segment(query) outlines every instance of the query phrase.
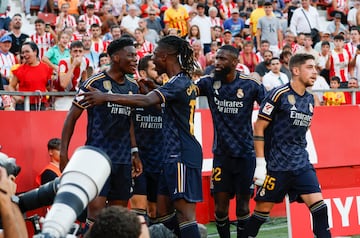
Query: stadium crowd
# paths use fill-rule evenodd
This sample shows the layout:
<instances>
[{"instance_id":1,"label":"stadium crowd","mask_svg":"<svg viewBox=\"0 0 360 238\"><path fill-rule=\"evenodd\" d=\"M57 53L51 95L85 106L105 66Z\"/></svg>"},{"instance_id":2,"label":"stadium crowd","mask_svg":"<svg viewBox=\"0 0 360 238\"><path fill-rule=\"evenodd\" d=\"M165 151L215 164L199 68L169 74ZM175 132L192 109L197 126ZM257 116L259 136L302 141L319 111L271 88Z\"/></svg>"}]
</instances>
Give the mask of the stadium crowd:
<instances>
[{"instance_id":1,"label":"stadium crowd","mask_svg":"<svg viewBox=\"0 0 360 238\"><path fill-rule=\"evenodd\" d=\"M215 51L222 45L230 44L241 50L237 70L245 74L254 74L264 80L268 90L287 82L290 76L288 64L291 55L298 53L309 53L315 56L320 79L315 84L314 89L329 89L330 79L335 75L340 77L340 88L348 87L349 78L360 78L360 62L357 58L360 36L357 24L359 1L333 1L329 11L331 20L326 29L320 29L320 19L316 7L316 2L291 0L257 1L192 1L117 1L87 0L71 1L46 1L24 0L23 7L26 20L20 12L11 16L8 1L2 1L0 8L0 56L1 80L0 89L14 91L44 92L48 91L67 92L76 91L85 79L107 68L109 59L106 53L107 47L111 41L125 35L133 38L139 59L148 54L152 53L159 39L164 36L174 34L186 39L192 47L199 67L192 75L194 80L213 71ZM31 108L39 110L51 109L60 110L69 110L71 103L71 97L40 97L30 98ZM2 95L3 106L6 110L23 109L23 97ZM319 104L328 105L351 104L351 95L345 92L345 100L318 95ZM34 21L36 31L29 35L23 33L22 24L24 20ZM27 50L22 48L23 42L33 41L38 46ZM278 58L279 62L274 65L270 62L272 58ZM31 69L38 74L23 74ZM343 14L349 12L347 18Z\"/></svg>"}]
</instances>

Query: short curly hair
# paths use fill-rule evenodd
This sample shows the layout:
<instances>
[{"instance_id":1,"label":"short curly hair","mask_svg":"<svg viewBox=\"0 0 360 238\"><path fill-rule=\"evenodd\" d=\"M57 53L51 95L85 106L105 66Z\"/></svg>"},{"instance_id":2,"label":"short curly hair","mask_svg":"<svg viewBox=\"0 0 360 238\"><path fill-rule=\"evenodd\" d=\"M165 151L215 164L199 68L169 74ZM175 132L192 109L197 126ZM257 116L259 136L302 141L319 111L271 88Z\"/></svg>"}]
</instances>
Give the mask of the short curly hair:
<instances>
[{"instance_id":1,"label":"short curly hair","mask_svg":"<svg viewBox=\"0 0 360 238\"><path fill-rule=\"evenodd\" d=\"M140 221L135 213L131 212L126 208L119 206L109 206L111 207L104 208L97 217L94 223L91 228L88 232L85 237L88 238L113 238L117 237L126 238L138 238L141 233L141 226Z\"/></svg>"}]
</instances>

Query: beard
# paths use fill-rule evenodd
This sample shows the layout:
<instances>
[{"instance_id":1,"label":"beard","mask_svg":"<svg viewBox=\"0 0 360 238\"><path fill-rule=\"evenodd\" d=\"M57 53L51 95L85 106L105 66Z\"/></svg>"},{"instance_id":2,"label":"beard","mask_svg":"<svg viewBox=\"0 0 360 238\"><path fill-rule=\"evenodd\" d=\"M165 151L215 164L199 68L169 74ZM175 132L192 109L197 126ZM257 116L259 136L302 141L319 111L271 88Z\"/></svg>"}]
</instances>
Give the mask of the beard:
<instances>
[{"instance_id":1,"label":"beard","mask_svg":"<svg viewBox=\"0 0 360 238\"><path fill-rule=\"evenodd\" d=\"M221 79L226 78L227 75L231 72L231 68L230 67L226 67L220 70L216 70L215 68L214 73L214 77L221 80Z\"/></svg>"}]
</instances>

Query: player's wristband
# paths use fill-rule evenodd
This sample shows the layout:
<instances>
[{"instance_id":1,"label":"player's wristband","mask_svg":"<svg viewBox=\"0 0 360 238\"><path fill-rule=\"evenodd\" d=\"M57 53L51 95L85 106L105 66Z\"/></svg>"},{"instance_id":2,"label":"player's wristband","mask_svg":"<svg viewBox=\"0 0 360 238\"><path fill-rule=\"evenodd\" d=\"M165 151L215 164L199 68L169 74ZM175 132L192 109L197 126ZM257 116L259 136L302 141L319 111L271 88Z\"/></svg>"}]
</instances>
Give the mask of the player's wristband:
<instances>
[{"instance_id":1,"label":"player's wristband","mask_svg":"<svg viewBox=\"0 0 360 238\"><path fill-rule=\"evenodd\" d=\"M264 157L256 157L256 166L263 167L267 168L266 167L266 161Z\"/></svg>"},{"instance_id":2,"label":"player's wristband","mask_svg":"<svg viewBox=\"0 0 360 238\"><path fill-rule=\"evenodd\" d=\"M264 141L264 136L259 136L255 135L253 136L254 140L255 141Z\"/></svg>"},{"instance_id":3,"label":"player's wristband","mask_svg":"<svg viewBox=\"0 0 360 238\"><path fill-rule=\"evenodd\" d=\"M136 153L139 151L138 148L139 147L132 147L131 150L131 154Z\"/></svg>"}]
</instances>

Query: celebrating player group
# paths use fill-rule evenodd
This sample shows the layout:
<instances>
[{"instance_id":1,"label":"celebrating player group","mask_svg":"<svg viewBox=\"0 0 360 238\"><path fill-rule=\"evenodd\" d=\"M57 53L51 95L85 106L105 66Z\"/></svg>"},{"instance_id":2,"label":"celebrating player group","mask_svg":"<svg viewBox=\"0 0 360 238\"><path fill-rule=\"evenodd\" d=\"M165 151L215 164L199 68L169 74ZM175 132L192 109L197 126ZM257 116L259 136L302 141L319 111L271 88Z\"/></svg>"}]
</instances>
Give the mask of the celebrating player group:
<instances>
[{"instance_id":1,"label":"celebrating player group","mask_svg":"<svg viewBox=\"0 0 360 238\"><path fill-rule=\"evenodd\" d=\"M326 204L323 200L317 177L306 150L306 132L310 126L314 107L314 98L306 89L314 84L317 74L314 57L306 54L295 54L290 60L289 64L292 76L290 82L267 92L261 82L255 77L243 74L235 69L238 64L239 52L234 46L224 45L217 50L213 72L193 82L192 75L198 65L189 42L177 36L166 36L159 41L152 56L146 56L139 61L133 41L126 37L115 40L108 45L108 53L111 59L110 68L87 79L80 87L65 121L62 135L61 154L61 169L68 163L68 148L77 121L83 111L87 111L87 144L103 149L112 160L113 170L99 196L88 205L87 222L89 227L104 206L113 205L131 206L134 211L146 217L148 224L161 223L179 238L201 238L195 214L196 203L202 201L202 149L194 134L194 118L197 96L206 96L212 116L214 126L212 192L214 197L216 225L220 238L230 238L229 203L231 198L236 197L237 238L256 237L261 226L268 218L273 205L282 201L287 193L292 201L304 202L309 209L313 219L313 233L318 238L330 238ZM255 102L260 106L258 118L253 129L251 118ZM249 201L255 192L256 207L252 213L249 208Z\"/></svg>"}]
</instances>

